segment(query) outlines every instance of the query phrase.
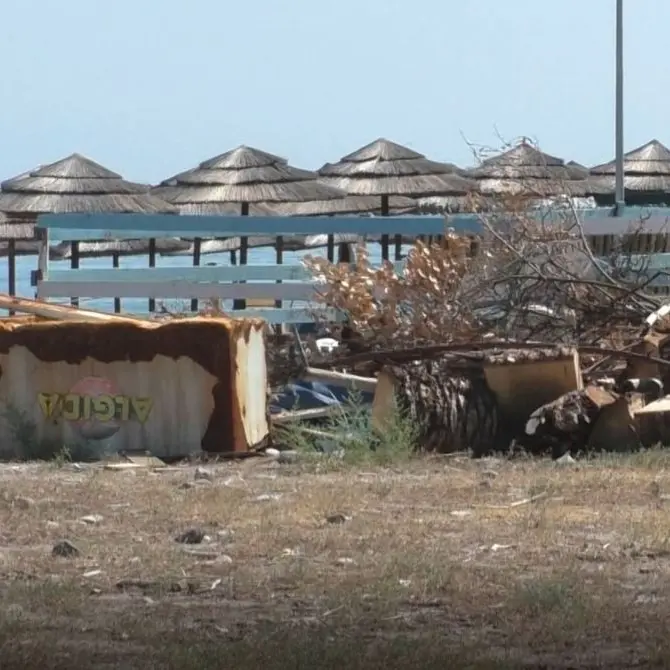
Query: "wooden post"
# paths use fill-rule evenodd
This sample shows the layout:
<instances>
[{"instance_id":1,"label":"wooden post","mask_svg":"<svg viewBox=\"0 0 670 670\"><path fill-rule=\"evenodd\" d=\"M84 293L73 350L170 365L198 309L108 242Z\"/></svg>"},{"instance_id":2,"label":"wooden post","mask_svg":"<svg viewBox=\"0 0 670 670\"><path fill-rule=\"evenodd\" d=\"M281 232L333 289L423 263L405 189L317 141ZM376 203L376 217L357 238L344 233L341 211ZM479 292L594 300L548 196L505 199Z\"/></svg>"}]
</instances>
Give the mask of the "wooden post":
<instances>
[{"instance_id":1,"label":"wooden post","mask_svg":"<svg viewBox=\"0 0 670 670\"><path fill-rule=\"evenodd\" d=\"M71 269L78 269L80 257L79 252L79 243L76 241L71 241ZM79 306L79 297L70 296L70 301L72 306Z\"/></svg>"},{"instance_id":2,"label":"wooden post","mask_svg":"<svg viewBox=\"0 0 670 670\"><path fill-rule=\"evenodd\" d=\"M196 267L200 266L201 262L201 238L194 238L193 255L193 266ZM192 299L191 304L191 312L198 312L198 299Z\"/></svg>"},{"instance_id":3,"label":"wooden post","mask_svg":"<svg viewBox=\"0 0 670 670\"><path fill-rule=\"evenodd\" d=\"M120 255L119 251L113 251L112 256L112 260L113 268L118 269L120 264ZM114 297L114 312L118 315L121 311L121 299L118 297Z\"/></svg>"},{"instance_id":4,"label":"wooden post","mask_svg":"<svg viewBox=\"0 0 670 670\"><path fill-rule=\"evenodd\" d=\"M49 255L49 238L47 229L36 229L39 243L38 260L37 295L39 295L39 282L47 277L48 273Z\"/></svg>"},{"instance_id":5,"label":"wooden post","mask_svg":"<svg viewBox=\"0 0 670 670\"><path fill-rule=\"evenodd\" d=\"M276 239L276 265L283 265L284 240L283 236L278 236ZM281 300L275 300L275 308L281 309L283 304ZM276 282L279 284L282 283L280 279Z\"/></svg>"},{"instance_id":6,"label":"wooden post","mask_svg":"<svg viewBox=\"0 0 670 670\"><path fill-rule=\"evenodd\" d=\"M239 265L247 265L248 245L248 236L242 236L240 242ZM246 308L246 301L243 299L237 299L233 301L233 310L242 310ZM249 203L243 202L245 203L241 203L241 216L249 216Z\"/></svg>"},{"instance_id":7,"label":"wooden post","mask_svg":"<svg viewBox=\"0 0 670 670\"><path fill-rule=\"evenodd\" d=\"M381 433L388 431L393 422L393 419L397 416L396 381L394 377L389 371L382 369L377 376L377 382L373 398L371 422L374 429Z\"/></svg>"},{"instance_id":8,"label":"wooden post","mask_svg":"<svg viewBox=\"0 0 670 670\"><path fill-rule=\"evenodd\" d=\"M381 256L383 261L389 260L389 234L383 234L381 238ZM381 216L389 216L389 195L381 195Z\"/></svg>"},{"instance_id":9,"label":"wooden post","mask_svg":"<svg viewBox=\"0 0 670 670\"><path fill-rule=\"evenodd\" d=\"M8 239L8 292L10 296L16 296L16 243L15 239ZM10 310L9 313L10 316L15 314L14 310Z\"/></svg>"},{"instance_id":10,"label":"wooden post","mask_svg":"<svg viewBox=\"0 0 670 670\"><path fill-rule=\"evenodd\" d=\"M154 268L156 264L156 239L152 237L149 241L149 267ZM155 312L155 299L150 297L149 302L149 312L151 313Z\"/></svg>"},{"instance_id":11,"label":"wooden post","mask_svg":"<svg viewBox=\"0 0 670 670\"><path fill-rule=\"evenodd\" d=\"M396 233L395 240L395 254L394 256L396 262L402 260L402 236Z\"/></svg>"},{"instance_id":12,"label":"wooden post","mask_svg":"<svg viewBox=\"0 0 670 670\"><path fill-rule=\"evenodd\" d=\"M277 236L275 245L276 253L276 265L283 265L284 240L283 236ZM280 300L276 300L274 304L276 309L281 309L284 303ZM281 324L276 324L274 329L276 334L279 335L281 334ZM276 283L282 283L280 279Z\"/></svg>"}]
</instances>

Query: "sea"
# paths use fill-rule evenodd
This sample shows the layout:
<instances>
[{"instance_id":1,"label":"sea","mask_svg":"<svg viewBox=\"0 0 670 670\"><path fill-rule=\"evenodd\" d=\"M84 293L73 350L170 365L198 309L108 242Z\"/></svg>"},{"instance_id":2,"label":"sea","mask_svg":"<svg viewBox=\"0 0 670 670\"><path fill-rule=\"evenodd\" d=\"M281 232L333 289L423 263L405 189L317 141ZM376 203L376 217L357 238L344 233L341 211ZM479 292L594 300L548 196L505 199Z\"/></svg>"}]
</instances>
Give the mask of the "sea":
<instances>
[{"instance_id":1,"label":"sea","mask_svg":"<svg viewBox=\"0 0 670 670\"><path fill-rule=\"evenodd\" d=\"M20 297L35 299L35 287L30 285L31 270L37 270L37 255L30 256L17 256L16 261L16 294ZM267 248L249 248L247 260L248 265L275 264L275 249ZM192 256L163 256L156 254L156 266L169 268L192 267ZM326 257L326 248L319 248L284 253L284 264L299 264L304 256ZM148 299L125 298L121 302L122 312L141 315L148 313ZM113 299L103 299L81 298L79 302L81 307L110 312L114 310ZM112 257L80 258L80 268L93 269L112 268ZM221 266L230 265L230 252L206 254L201 256L201 265L214 265ZM148 266L148 255L121 257L119 262L120 268L139 269ZM169 311L180 312L191 308L186 301L156 300L157 305L161 305ZM4 292L8 291L8 264L6 258L0 258L0 290ZM381 246L377 244L368 244L371 263L381 263ZM49 261L50 270L66 270L70 268L70 260ZM69 304L69 298L49 300L54 303ZM224 301L224 309L230 309L229 301ZM408 247L403 249L404 254L408 252Z\"/></svg>"}]
</instances>

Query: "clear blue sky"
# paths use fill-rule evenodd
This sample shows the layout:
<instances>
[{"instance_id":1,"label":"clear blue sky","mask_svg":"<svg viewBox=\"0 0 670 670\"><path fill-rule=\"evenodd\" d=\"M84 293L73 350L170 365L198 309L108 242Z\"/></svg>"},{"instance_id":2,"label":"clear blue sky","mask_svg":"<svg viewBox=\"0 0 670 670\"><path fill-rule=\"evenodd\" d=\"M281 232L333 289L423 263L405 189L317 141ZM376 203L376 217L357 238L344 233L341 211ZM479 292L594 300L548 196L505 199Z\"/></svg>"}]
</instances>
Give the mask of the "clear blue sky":
<instances>
[{"instance_id":1,"label":"clear blue sky","mask_svg":"<svg viewBox=\"0 0 670 670\"><path fill-rule=\"evenodd\" d=\"M382 135L437 159L470 165L471 152L462 136L481 144L496 145L495 127L506 139L525 134L536 139L544 151L591 165L613 158L614 38L614 0L158 0L4 0L0 15L1 105L0 180L78 151L135 180L154 182L243 143L282 155L299 167L315 169ZM666 50L670 0L626 0L626 149L656 138L670 144L670 67Z\"/></svg>"}]
</instances>

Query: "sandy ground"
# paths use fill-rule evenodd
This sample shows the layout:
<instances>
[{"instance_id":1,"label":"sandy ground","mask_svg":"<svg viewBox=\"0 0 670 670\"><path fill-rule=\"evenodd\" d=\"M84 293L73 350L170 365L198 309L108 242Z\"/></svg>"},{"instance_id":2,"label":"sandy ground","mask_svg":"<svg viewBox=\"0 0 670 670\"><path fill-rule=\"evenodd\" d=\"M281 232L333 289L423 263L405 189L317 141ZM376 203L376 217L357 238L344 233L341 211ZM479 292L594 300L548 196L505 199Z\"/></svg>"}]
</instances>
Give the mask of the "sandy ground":
<instances>
[{"instance_id":1,"label":"sandy ground","mask_svg":"<svg viewBox=\"0 0 670 670\"><path fill-rule=\"evenodd\" d=\"M664 625L670 614L670 457L660 451L558 467L550 462L486 460L474 462L462 457L421 460L397 467L349 466L326 461L279 464L263 459L208 466L197 480L194 466L120 472L93 465L4 465L0 470L0 560L2 599L0 618L0 666L4 668L191 668L385 668L596 668L670 667L670 642ZM52 548L64 539L72 543L75 555L54 557ZM174 539L191 529L195 544Z\"/></svg>"}]
</instances>

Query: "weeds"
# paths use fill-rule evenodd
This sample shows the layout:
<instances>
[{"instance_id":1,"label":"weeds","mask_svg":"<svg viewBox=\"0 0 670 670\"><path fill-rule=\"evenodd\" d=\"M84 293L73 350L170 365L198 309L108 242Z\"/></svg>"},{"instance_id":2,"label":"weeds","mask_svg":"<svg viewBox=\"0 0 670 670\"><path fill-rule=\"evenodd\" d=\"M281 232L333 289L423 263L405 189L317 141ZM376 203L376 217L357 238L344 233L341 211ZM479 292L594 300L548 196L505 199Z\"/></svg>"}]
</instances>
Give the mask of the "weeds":
<instances>
[{"instance_id":1,"label":"weeds","mask_svg":"<svg viewBox=\"0 0 670 670\"><path fill-rule=\"evenodd\" d=\"M652 448L644 449L631 453L624 453L610 452L602 454L590 455L584 460L592 463L597 467L620 468L637 467L648 468L657 471L664 471L670 469L670 450L663 445L658 445Z\"/></svg>"},{"instance_id":2,"label":"weeds","mask_svg":"<svg viewBox=\"0 0 670 670\"><path fill-rule=\"evenodd\" d=\"M399 411L394 417L383 432L376 430L372 423L371 408L363 402L362 395L357 391L352 391L336 413L326 419L317 429L302 423L289 424L278 429L278 436L281 443L304 454L315 455L322 455L341 463L350 464L390 465L407 461L416 452L419 430L404 412Z\"/></svg>"},{"instance_id":3,"label":"weeds","mask_svg":"<svg viewBox=\"0 0 670 670\"><path fill-rule=\"evenodd\" d=\"M9 403L5 403L0 413L9 434L11 446L3 448L1 455L4 459L27 461L52 461L56 466L61 466L68 462L77 461L88 461L96 458L97 454L95 449L84 443L69 445L63 445L60 440L53 440L40 437L37 425L26 412Z\"/></svg>"}]
</instances>

